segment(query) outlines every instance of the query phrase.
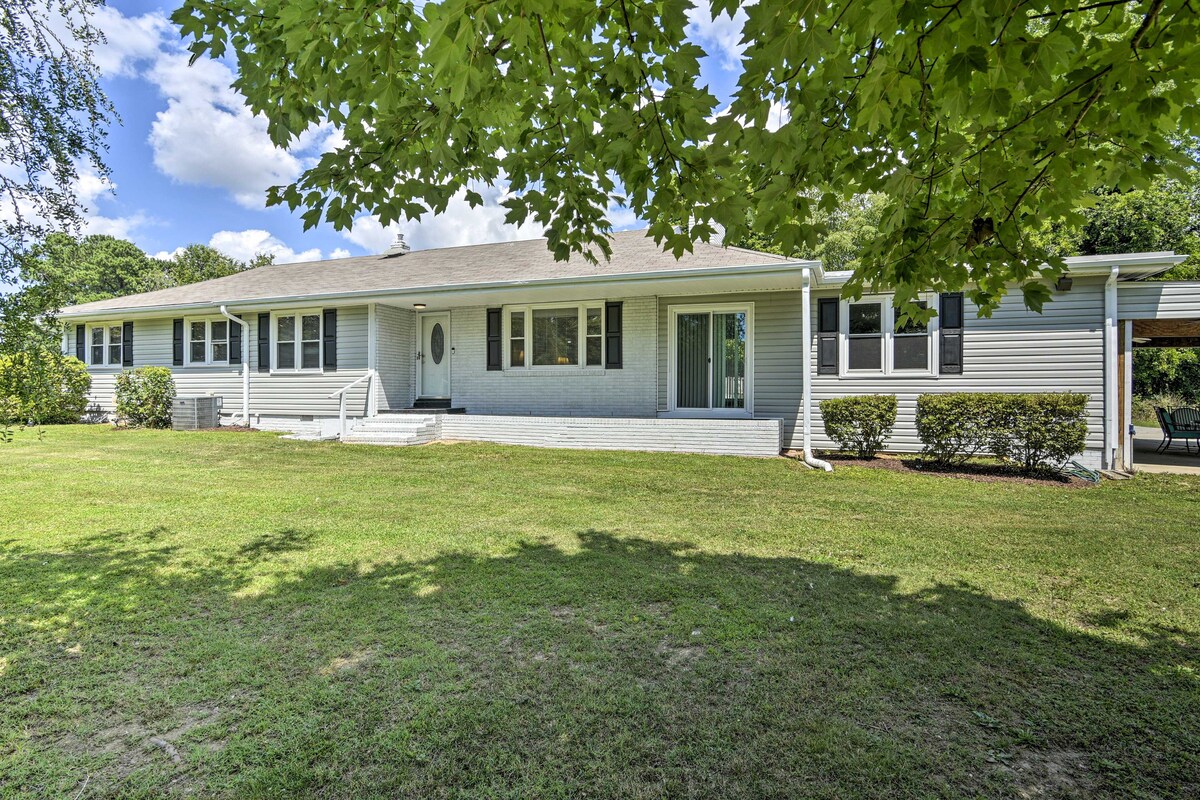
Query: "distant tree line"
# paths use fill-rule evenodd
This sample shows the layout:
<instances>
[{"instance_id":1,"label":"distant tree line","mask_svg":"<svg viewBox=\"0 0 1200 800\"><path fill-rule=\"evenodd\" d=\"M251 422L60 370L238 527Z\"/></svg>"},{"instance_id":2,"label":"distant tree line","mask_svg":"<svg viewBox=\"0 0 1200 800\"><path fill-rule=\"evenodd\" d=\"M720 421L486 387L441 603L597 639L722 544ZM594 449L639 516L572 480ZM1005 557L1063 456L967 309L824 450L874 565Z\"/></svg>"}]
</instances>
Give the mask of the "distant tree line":
<instances>
[{"instance_id":1,"label":"distant tree line","mask_svg":"<svg viewBox=\"0 0 1200 800\"><path fill-rule=\"evenodd\" d=\"M56 347L61 332L55 317L59 309L72 305L188 284L226 276L273 262L273 256L261 253L245 263L206 245L191 244L167 259L151 257L131 242L108 235L74 236L55 232L29 248L17 258L17 290L0 297L0 353L21 351L47 346Z\"/></svg>"}]
</instances>

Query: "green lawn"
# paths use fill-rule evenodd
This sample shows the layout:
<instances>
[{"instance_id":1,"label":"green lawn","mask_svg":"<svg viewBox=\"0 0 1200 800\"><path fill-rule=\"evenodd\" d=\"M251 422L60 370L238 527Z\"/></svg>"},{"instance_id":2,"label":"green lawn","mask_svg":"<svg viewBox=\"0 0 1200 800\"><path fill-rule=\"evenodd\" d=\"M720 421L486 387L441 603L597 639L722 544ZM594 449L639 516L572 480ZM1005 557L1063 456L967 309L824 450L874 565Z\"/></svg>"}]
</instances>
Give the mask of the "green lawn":
<instances>
[{"instance_id":1,"label":"green lawn","mask_svg":"<svg viewBox=\"0 0 1200 800\"><path fill-rule=\"evenodd\" d=\"M455 445L396 449L285 441L268 434L147 432L73 426L0 446L0 796L55 797L145 796L498 797L1179 797L1200 795L1200 478L1149 476L1088 489L999 484L850 467L825 475L786 461Z\"/></svg>"}]
</instances>

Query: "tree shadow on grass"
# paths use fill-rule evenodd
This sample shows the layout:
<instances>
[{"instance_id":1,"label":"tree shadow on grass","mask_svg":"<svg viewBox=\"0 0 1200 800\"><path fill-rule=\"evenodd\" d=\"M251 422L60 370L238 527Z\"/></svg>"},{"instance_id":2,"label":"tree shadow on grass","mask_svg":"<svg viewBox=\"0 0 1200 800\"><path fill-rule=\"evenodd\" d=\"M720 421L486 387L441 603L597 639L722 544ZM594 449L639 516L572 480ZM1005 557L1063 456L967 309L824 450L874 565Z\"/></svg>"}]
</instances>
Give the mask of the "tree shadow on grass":
<instances>
[{"instance_id":1,"label":"tree shadow on grass","mask_svg":"<svg viewBox=\"0 0 1200 800\"><path fill-rule=\"evenodd\" d=\"M5 794L154 796L172 790L224 795L511 797L1015 796L1019 797L1184 796L1200 792L1200 709L1195 642L1180 631L1146 631L1137 645L1063 628L963 585L900 593L895 581L799 559L710 554L691 547L584 531L576 551L531 541L502 558L452 552L421 561L291 568L284 559L312 543L302 530L267 535L218 560L179 550L166 530L93 537L66 551L44 552L7 543L0 558L4 640L0 782Z\"/></svg>"}]
</instances>

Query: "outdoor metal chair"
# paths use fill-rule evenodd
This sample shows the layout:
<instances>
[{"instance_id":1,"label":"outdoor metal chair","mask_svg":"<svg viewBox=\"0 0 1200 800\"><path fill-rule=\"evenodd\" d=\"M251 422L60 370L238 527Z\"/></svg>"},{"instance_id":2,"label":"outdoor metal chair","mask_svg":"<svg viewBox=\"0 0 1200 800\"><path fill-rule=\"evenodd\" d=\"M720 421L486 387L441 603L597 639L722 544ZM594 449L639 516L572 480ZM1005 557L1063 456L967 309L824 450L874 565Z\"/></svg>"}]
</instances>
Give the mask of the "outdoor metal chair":
<instances>
[{"instance_id":1,"label":"outdoor metal chair","mask_svg":"<svg viewBox=\"0 0 1200 800\"><path fill-rule=\"evenodd\" d=\"M1200 453L1200 410L1192 408L1183 408L1170 412L1156 406L1155 410L1163 435L1163 441L1155 452L1161 452L1168 450L1176 438L1184 441L1186 452L1191 453L1191 444L1194 440Z\"/></svg>"}]
</instances>

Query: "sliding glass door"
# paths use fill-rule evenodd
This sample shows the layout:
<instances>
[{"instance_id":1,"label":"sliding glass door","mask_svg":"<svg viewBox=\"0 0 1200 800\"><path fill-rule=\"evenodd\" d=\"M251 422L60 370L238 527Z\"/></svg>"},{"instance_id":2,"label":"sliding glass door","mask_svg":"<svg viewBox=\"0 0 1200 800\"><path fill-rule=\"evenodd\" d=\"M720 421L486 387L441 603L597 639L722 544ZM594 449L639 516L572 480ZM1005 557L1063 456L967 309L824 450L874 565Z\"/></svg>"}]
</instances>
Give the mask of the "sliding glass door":
<instances>
[{"instance_id":1,"label":"sliding glass door","mask_svg":"<svg viewBox=\"0 0 1200 800\"><path fill-rule=\"evenodd\" d=\"M709 408L708 398L710 313L687 313L676 316L677 346L676 407L681 408Z\"/></svg>"},{"instance_id":2,"label":"sliding glass door","mask_svg":"<svg viewBox=\"0 0 1200 800\"><path fill-rule=\"evenodd\" d=\"M720 306L709 308L672 308L673 328L673 410L690 411L723 411L733 413L748 412L750 309Z\"/></svg>"}]
</instances>

